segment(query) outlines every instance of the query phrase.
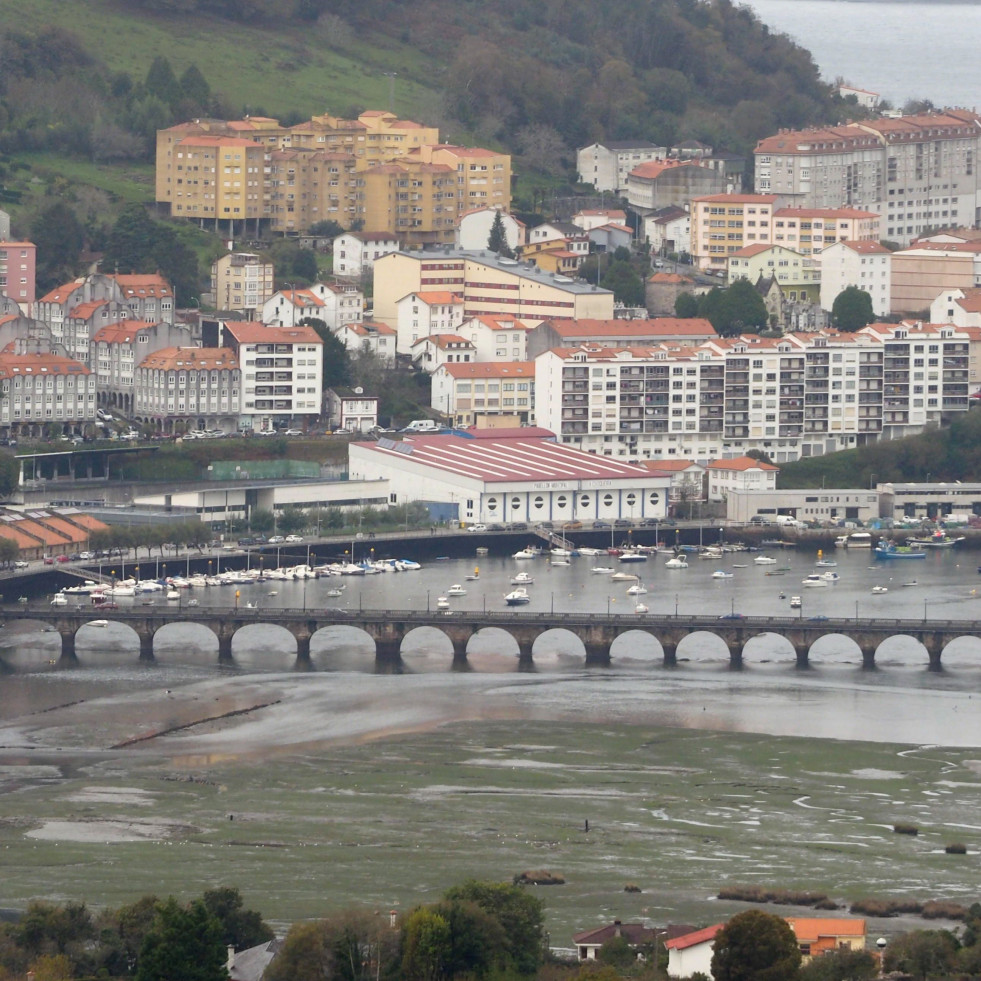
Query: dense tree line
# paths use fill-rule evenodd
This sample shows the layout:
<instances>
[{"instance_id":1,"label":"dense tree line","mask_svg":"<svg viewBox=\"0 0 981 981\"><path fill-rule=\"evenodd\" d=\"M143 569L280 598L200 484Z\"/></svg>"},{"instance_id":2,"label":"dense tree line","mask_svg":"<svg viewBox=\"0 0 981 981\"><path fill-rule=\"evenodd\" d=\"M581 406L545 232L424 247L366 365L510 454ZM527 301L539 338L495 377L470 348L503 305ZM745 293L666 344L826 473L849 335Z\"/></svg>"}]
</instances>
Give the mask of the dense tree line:
<instances>
[{"instance_id":1,"label":"dense tree line","mask_svg":"<svg viewBox=\"0 0 981 981\"><path fill-rule=\"evenodd\" d=\"M726 288L714 287L709 291L698 296L688 293L680 294L675 303L675 314L680 317L702 317L708 320L720 336L737 336L744 333L757 333L768 325L768 314L762 297L753 285L746 279L738 279Z\"/></svg>"}]
</instances>

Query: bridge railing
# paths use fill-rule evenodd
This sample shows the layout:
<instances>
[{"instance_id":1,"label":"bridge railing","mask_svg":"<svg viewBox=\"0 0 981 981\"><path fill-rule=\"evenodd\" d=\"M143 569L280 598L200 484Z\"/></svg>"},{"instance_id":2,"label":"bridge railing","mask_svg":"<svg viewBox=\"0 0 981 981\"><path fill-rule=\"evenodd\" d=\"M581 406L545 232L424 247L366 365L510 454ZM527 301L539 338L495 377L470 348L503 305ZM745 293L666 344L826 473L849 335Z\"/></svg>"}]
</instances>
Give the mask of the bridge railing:
<instances>
[{"instance_id":1,"label":"bridge railing","mask_svg":"<svg viewBox=\"0 0 981 981\"><path fill-rule=\"evenodd\" d=\"M227 619L271 623L304 620L333 621L408 622L422 625L461 624L567 625L579 627L627 625L639 627L670 624L718 629L775 630L803 629L813 632L866 629L876 631L925 630L977 632L977 622L972 620L834 618L818 620L789 616L746 616L738 618L665 613L601 613L593 614L513 611L509 610L455 611L323 608L204 606L121 607L109 610L83 604L52 606L47 601L0 605L0 616L46 620L84 618L120 621L157 620L188 622L204 619Z\"/></svg>"}]
</instances>

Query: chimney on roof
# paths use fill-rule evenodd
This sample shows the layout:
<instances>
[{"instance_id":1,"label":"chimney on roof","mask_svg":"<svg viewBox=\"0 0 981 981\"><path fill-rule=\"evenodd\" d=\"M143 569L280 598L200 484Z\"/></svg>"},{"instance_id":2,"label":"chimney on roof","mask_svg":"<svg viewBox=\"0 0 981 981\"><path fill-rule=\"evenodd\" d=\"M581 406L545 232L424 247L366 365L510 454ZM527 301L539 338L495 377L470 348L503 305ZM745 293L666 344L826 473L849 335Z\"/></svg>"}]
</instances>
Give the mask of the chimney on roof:
<instances>
[{"instance_id":1,"label":"chimney on roof","mask_svg":"<svg viewBox=\"0 0 981 981\"><path fill-rule=\"evenodd\" d=\"M622 927L621 921L618 919L614 921L614 935L618 937L622 935L621 927Z\"/></svg>"},{"instance_id":2,"label":"chimney on roof","mask_svg":"<svg viewBox=\"0 0 981 981\"><path fill-rule=\"evenodd\" d=\"M227 947L226 969L230 974L235 964L235 946L230 944Z\"/></svg>"}]
</instances>

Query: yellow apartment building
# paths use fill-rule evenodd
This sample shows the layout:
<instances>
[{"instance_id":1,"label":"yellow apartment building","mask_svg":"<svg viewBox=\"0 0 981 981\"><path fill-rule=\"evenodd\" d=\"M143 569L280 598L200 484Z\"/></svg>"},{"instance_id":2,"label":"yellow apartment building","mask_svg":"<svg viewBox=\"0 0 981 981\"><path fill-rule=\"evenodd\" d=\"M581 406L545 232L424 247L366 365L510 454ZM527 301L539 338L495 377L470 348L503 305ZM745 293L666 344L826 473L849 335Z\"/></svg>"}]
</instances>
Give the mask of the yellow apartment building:
<instances>
[{"instance_id":1,"label":"yellow apartment building","mask_svg":"<svg viewBox=\"0 0 981 981\"><path fill-rule=\"evenodd\" d=\"M408 154L409 159L417 158L428 163L448 165L456 171L460 213L481 208L500 208L507 212L510 208L511 176L511 159L509 155L481 148L473 148L439 143L419 146Z\"/></svg>"},{"instance_id":2,"label":"yellow apartment building","mask_svg":"<svg viewBox=\"0 0 981 981\"><path fill-rule=\"evenodd\" d=\"M770 243L774 207L778 197L771 195L719 194L693 198L691 206L691 254L698 267L705 271L725 273L728 257L746 246L761 242Z\"/></svg>"},{"instance_id":3,"label":"yellow apartment building","mask_svg":"<svg viewBox=\"0 0 981 981\"><path fill-rule=\"evenodd\" d=\"M358 218L358 189L355 171L356 161L351 154L322 150L286 149L268 151L266 155L263 217L269 220L269 230L287 235L303 232L319 221L333 220L348 229Z\"/></svg>"},{"instance_id":4,"label":"yellow apartment building","mask_svg":"<svg viewBox=\"0 0 981 981\"><path fill-rule=\"evenodd\" d=\"M357 173L359 216L365 228L393 233L406 247L453 243L458 213L457 174L450 166L404 160L377 165Z\"/></svg>"},{"instance_id":5,"label":"yellow apartment building","mask_svg":"<svg viewBox=\"0 0 981 981\"><path fill-rule=\"evenodd\" d=\"M205 221L228 222L233 231L235 222L254 220L257 228L263 211L264 149L259 145L242 138L204 134L184 138L175 143L171 160L162 177L173 216Z\"/></svg>"},{"instance_id":6,"label":"yellow apartment building","mask_svg":"<svg viewBox=\"0 0 981 981\"><path fill-rule=\"evenodd\" d=\"M521 320L535 322L551 318L612 320L614 315L614 293L573 278L543 271L535 267L482 250L466 251L447 248L423 253L396 252L377 258L374 263L374 319L394 328L398 326L397 302L408 294L432 291L448 291L463 297L465 318L487 315L507 315Z\"/></svg>"}]
</instances>

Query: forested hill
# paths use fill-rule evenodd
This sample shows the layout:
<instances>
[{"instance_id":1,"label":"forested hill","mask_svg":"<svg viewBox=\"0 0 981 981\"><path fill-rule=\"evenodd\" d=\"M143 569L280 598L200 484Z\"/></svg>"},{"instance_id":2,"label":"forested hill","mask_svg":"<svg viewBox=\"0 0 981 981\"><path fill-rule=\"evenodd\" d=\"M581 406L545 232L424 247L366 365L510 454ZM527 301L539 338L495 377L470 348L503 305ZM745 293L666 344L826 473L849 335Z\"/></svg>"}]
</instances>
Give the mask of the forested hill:
<instances>
[{"instance_id":1,"label":"forested hill","mask_svg":"<svg viewBox=\"0 0 981 981\"><path fill-rule=\"evenodd\" d=\"M808 52L762 25L752 12L727 0L217 0L72 0L70 18L61 0L5 0L0 9L0 152L43 151L86 154L106 160L149 159L154 129L191 113L223 115L264 112L291 122L323 111L345 114L390 103L402 115L438 124L450 138L504 147L523 157L526 169L543 169L562 156L569 165L574 147L594 140L641 138L664 144L691 137L732 152L747 152L758 138L781 128L835 120L856 111L835 101ZM160 55L174 74L147 79L147 70Z\"/></svg>"}]
</instances>

